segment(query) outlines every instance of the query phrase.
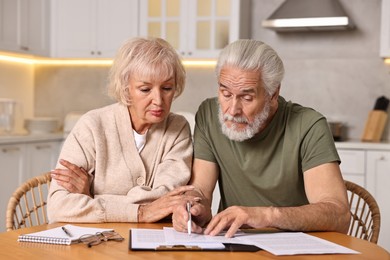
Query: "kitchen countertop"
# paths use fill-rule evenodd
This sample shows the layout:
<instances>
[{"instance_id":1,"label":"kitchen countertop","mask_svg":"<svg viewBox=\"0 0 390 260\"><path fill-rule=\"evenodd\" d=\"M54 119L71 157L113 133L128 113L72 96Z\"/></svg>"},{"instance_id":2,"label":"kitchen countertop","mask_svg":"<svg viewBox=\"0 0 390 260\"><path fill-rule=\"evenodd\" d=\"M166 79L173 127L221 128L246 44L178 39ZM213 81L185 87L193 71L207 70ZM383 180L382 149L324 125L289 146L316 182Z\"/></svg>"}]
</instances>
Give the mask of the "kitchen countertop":
<instances>
[{"instance_id":1,"label":"kitchen countertop","mask_svg":"<svg viewBox=\"0 0 390 260\"><path fill-rule=\"evenodd\" d=\"M64 132L55 132L57 133L37 134L26 134L4 135L0 135L0 144L6 144L31 142L44 141L60 141L64 140ZM361 149L384 150L390 150L390 142L382 142L378 143L366 142L362 142L359 140L347 140L349 141L335 142L335 144L337 149Z\"/></svg>"},{"instance_id":2,"label":"kitchen countertop","mask_svg":"<svg viewBox=\"0 0 390 260\"><path fill-rule=\"evenodd\" d=\"M390 150L390 142L382 142L378 143L370 142L362 142L359 140L350 140L346 141L340 142L335 142L336 148L339 149L355 149L359 150L360 149L379 150Z\"/></svg>"},{"instance_id":3,"label":"kitchen countertop","mask_svg":"<svg viewBox=\"0 0 390 260\"><path fill-rule=\"evenodd\" d=\"M0 135L0 144L4 144L23 143L47 141L60 141L64 140L64 133L62 132L55 132L57 133L52 133L32 134L22 134L4 135Z\"/></svg>"}]
</instances>

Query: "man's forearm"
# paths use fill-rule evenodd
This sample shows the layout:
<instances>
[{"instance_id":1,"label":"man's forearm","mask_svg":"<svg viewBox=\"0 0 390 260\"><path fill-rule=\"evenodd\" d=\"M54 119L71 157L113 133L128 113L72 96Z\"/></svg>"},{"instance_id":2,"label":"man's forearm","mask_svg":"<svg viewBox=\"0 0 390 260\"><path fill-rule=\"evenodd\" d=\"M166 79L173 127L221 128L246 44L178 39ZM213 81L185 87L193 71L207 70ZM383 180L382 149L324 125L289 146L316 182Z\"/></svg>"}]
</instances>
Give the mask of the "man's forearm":
<instances>
[{"instance_id":1,"label":"man's forearm","mask_svg":"<svg viewBox=\"0 0 390 260\"><path fill-rule=\"evenodd\" d=\"M334 231L343 233L347 233L349 228L350 216L349 210L337 204L329 202L320 202L322 203L311 204L298 207L272 207L267 209L268 226L284 230L299 231Z\"/></svg>"}]
</instances>

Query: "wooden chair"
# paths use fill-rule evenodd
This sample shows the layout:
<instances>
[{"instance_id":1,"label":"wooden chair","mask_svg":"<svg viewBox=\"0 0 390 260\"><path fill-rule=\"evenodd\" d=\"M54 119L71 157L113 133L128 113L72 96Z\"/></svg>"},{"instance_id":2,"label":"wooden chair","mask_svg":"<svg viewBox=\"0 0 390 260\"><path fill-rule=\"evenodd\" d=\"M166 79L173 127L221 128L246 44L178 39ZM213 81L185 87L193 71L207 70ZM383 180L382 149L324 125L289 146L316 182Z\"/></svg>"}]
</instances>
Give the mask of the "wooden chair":
<instances>
[{"instance_id":1,"label":"wooden chair","mask_svg":"<svg viewBox=\"0 0 390 260\"><path fill-rule=\"evenodd\" d=\"M378 240L380 229L380 212L379 207L374 197L364 188L352 182L344 180L347 190L351 215L351 221L349 230L348 235L363 239L371 242L376 244Z\"/></svg>"},{"instance_id":2,"label":"wooden chair","mask_svg":"<svg viewBox=\"0 0 390 260\"><path fill-rule=\"evenodd\" d=\"M47 195L51 181L50 171L44 174L30 179L16 189L9 201L6 214L6 227L7 231L48 223L47 212L46 214Z\"/></svg>"}]
</instances>

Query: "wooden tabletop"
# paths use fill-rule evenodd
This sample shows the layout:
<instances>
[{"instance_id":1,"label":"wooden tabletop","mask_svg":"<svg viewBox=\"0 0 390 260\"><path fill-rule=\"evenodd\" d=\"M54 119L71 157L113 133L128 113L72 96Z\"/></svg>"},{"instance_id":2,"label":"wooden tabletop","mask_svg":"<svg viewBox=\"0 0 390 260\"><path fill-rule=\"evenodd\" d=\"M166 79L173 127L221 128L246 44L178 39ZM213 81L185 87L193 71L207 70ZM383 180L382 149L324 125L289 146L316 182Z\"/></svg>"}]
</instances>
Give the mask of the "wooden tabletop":
<instances>
[{"instance_id":1,"label":"wooden tabletop","mask_svg":"<svg viewBox=\"0 0 390 260\"><path fill-rule=\"evenodd\" d=\"M179 252L131 251L128 246L129 242L129 228L160 228L171 225L168 223L157 223L151 224L139 223L105 223L83 224L78 223L73 225L107 228L112 228L119 233L126 239L122 242L104 242L99 245L89 248L84 244L74 244L69 246L63 245L56 245L33 243L17 242L17 239L20 234L25 234L56 227L63 224L57 223L12 231L8 232L0 233L0 259L26 259L55 260L59 259L86 260L133 259L145 259L149 260L160 259L166 260L173 259L198 260L207 259L222 259L226 260L233 259L245 260L262 259L314 259L346 259L356 260L361 259L366 259L385 260L390 259L390 254L385 250L379 246L370 242L334 232L314 232L310 234L330 241L357 251L362 253L358 255L314 255L276 256L263 250L256 252Z\"/></svg>"}]
</instances>

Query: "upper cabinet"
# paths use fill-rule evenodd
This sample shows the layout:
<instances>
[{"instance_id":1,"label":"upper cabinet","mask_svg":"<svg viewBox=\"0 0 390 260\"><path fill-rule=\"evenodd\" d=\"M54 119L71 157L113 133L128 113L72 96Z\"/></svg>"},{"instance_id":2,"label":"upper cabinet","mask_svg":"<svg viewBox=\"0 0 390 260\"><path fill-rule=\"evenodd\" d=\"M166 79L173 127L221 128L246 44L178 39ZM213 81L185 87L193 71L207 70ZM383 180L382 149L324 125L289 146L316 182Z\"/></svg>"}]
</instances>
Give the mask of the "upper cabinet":
<instances>
[{"instance_id":1,"label":"upper cabinet","mask_svg":"<svg viewBox=\"0 0 390 260\"><path fill-rule=\"evenodd\" d=\"M49 14L50 0L0 0L0 50L28 54L45 55L49 55L50 51L49 40L49 33L50 27Z\"/></svg>"},{"instance_id":2,"label":"upper cabinet","mask_svg":"<svg viewBox=\"0 0 390 260\"><path fill-rule=\"evenodd\" d=\"M141 36L145 36L160 37L165 39L173 45L180 53L183 57L192 58L216 58L220 50L229 43L241 38L248 38L250 31L250 1L246 0L142 0L140 3L140 9L139 32Z\"/></svg>"},{"instance_id":3,"label":"upper cabinet","mask_svg":"<svg viewBox=\"0 0 390 260\"><path fill-rule=\"evenodd\" d=\"M385 58L389 58L390 56L390 0L382 0L382 4L381 25L381 36L380 53L381 57Z\"/></svg>"},{"instance_id":4,"label":"upper cabinet","mask_svg":"<svg viewBox=\"0 0 390 260\"><path fill-rule=\"evenodd\" d=\"M51 32L52 46L52 57L69 58L113 58L117 50L126 39L133 37L137 35L138 13L138 0L53 0L51 12L52 28Z\"/></svg>"},{"instance_id":5,"label":"upper cabinet","mask_svg":"<svg viewBox=\"0 0 390 260\"><path fill-rule=\"evenodd\" d=\"M250 34L250 0L81 0L0 0L0 51L14 52L58 58L113 58L117 50L126 39L137 36L150 36L163 38L170 42L180 53L185 58L216 58L220 50L229 43L241 38L247 38Z\"/></svg>"}]
</instances>

